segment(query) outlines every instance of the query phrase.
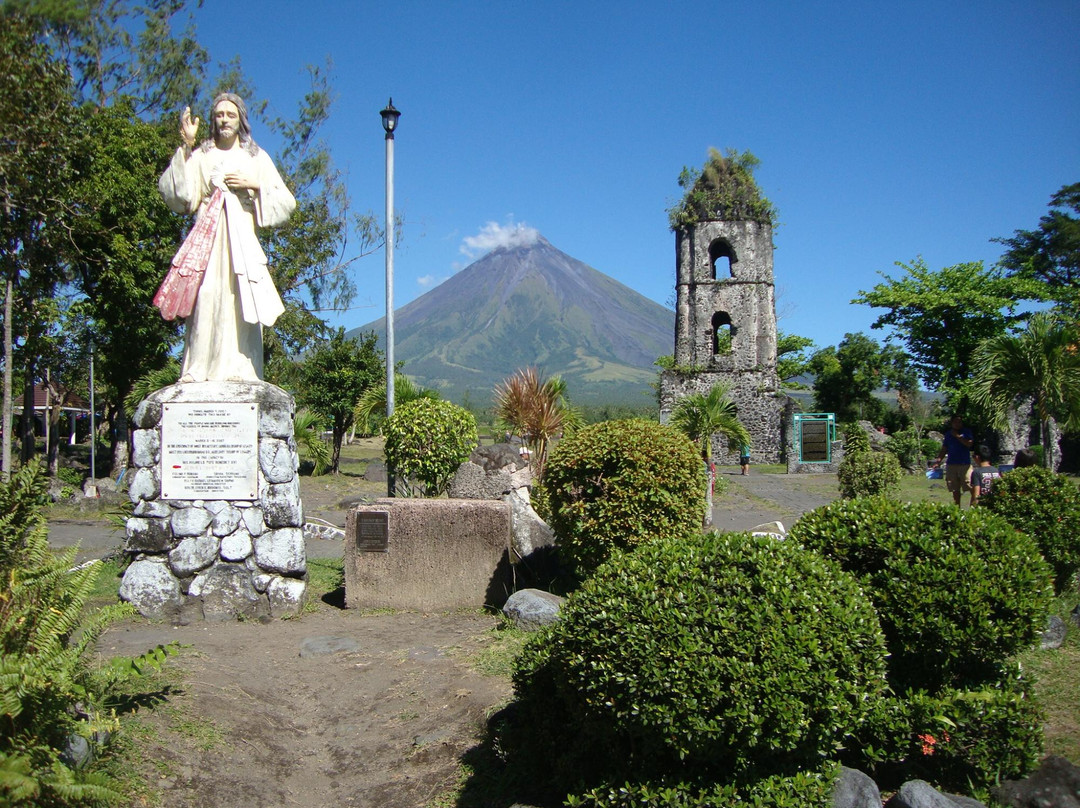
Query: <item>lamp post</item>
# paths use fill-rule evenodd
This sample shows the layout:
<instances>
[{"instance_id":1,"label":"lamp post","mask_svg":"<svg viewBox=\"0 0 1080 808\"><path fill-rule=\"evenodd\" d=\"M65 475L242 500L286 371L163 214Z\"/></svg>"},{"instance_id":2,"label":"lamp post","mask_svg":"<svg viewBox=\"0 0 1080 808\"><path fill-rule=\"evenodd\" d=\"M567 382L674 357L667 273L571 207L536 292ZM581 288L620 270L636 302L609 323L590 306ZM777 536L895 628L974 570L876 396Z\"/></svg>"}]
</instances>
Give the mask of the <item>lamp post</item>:
<instances>
[{"instance_id":1,"label":"lamp post","mask_svg":"<svg viewBox=\"0 0 1080 808\"><path fill-rule=\"evenodd\" d=\"M393 308L393 278L394 222L393 181L394 169L393 159L394 151L394 135L401 113L394 107L390 98L387 107L381 110L382 125L385 132L386 154L386 163L385 186L386 190L385 231L386 305L386 413L387 419L394 414L394 331ZM394 469L388 463L387 474L388 496L394 497L396 486Z\"/></svg>"}]
</instances>

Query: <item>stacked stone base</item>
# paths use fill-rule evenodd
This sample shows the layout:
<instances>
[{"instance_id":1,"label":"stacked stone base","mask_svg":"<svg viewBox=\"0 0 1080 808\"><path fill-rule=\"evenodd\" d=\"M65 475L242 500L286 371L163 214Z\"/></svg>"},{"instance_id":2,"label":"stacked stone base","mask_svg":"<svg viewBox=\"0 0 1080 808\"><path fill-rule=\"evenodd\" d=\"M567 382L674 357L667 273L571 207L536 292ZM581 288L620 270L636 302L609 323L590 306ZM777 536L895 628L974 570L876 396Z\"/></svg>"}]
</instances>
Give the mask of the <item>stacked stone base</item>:
<instances>
[{"instance_id":1,"label":"stacked stone base","mask_svg":"<svg viewBox=\"0 0 1080 808\"><path fill-rule=\"evenodd\" d=\"M749 371L702 371L690 373L664 371L661 376L660 403L660 422L667 423L679 400L693 394L707 394L716 384L726 384L730 390L730 397L736 405L738 419L751 434L751 460L752 464L780 462L783 449L782 418L785 398L780 391L780 384L775 370L764 369ZM714 462L719 465L737 465L739 458L739 449L730 450L726 438L714 436L712 449Z\"/></svg>"},{"instance_id":2,"label":"stacked stone base","mask_svg":"<svg viewBox=\"0 0 1080 808\"><path fill-rule=\"evenodd\" d=\"M306 556L298 472L298 458L293 429L294 404L290 395L276 386L260 382L205 382L173 385L153 393L137 408L134 419L133 473L128 492L136 507L127 522L126 552L134 556L120 587L121 598L132 603L143 615L158 619L188 620L193 619L222 620L290 616L301 609L306 588ZM162 406L172 403L248 403L258 405L258 493L253 500L165 500L161 490Z\"/></svg>"}]
</instances>

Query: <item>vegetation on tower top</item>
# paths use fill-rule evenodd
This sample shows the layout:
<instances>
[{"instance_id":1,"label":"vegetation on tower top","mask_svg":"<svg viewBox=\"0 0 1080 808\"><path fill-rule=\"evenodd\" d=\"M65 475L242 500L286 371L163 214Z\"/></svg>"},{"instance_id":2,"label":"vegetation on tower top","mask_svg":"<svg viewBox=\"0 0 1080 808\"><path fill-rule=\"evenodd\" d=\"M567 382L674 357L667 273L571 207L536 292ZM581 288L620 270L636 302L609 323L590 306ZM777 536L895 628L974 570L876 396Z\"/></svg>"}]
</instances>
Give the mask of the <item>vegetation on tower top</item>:
<instances>
[{"instance_id":1,"label":"vegetation on tower top","mask_svg":"<svg viewBox=\"0 0 1080 808\"><path fill-rule=\"evenodd\" d=\"M723 154L711 147L706 164L701 170L684 167L677 183L686 191L681 200L669 210L669 223L673 231L691 227L702 221L712 220L731 221L752 221L775 226L777 222L777 209L762 193L753 175L760 162L749 150L741 153L729 148Z\"/></svg>"}]
</instances>

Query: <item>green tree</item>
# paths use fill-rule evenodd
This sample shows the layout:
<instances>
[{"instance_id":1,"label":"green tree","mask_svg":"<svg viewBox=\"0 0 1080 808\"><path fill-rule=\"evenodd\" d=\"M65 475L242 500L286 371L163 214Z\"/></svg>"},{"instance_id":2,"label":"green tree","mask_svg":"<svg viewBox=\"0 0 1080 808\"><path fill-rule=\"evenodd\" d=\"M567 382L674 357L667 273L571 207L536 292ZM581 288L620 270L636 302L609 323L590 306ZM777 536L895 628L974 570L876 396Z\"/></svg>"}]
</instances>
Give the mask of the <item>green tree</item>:
<instances>
[{"instance_id":1,"label":"green tree","mask_svg":"<svg viewBox=\"0 0 1080 808\"><path fill-rule=\"evenodd\" d=\"M706 163L701 170L684 167L677 182L686 191L681 200L669 210L669 224L673 230L690 227L704 220L754 221L775 226L777 215L775 207L762 193L753 175L760 162L750 151L738 152L730 148L722 154L714 148L710 148Z\"/></svg>"},{"instance_id":2,"label":"green tree","mask_svg":"<svg viewBox=\"0 0 1080 808\"><path fill-rule=\"evenodd\" d=\"M1020 300L1031 298L1031 286L1006 275L998 268L986 268L982 262L963 263L938 270L931 270L920 257L909 264L897 263L904 271L904 276L896 279L880 272L884 280L869 291L862 291L852 302L889 310L872 323L872 328L891 328L910 354L912 366L928 388L955 395L970 376L972 358L977 347L986 339L1004 333L1009 326L1022 319L1024 315L1013 313Z\"/></svg>"},{"instance_id":3,"label":"green tree","mask_svg":"<svg viewBox=\"0 0 1080 808\"><path fill-rule=\"evenodd\" d=\"M268 122L271 129L281 136L282 142L276 161L283 179L296 198L297 207L285 225L263 234L271 271L286 308L273 330L265 332L269 365L275 358L301 353L323 334L322 312L346 310L356 291L350 270L355 262L381 248L385 236L374 213L350 214L350 202L342 172L334 165L329 148L320 138L321 128L329 119L334 99L329 67L307 66L310 88L298 105L297 114L291 119L276 118ZM357 242L348 258L345 254L351 232Z\"/></svg>"},{"instance_id":4,"label":"green tree","mask_svg":"<svg viewBox=\"0 0 1080 808\"><path fill-rule=\"evenodd\" d=\"M809 338L777 331L777 372L783 387L790 389L799 389L806 386L794 379L810 372L810 356L807 352L815 343Z\"/></svg>"},{"instance_id":5,"label":"green tree","mask_svg":"<svg viewBox=\"0 0 1080 808\"><path fill-rule=\"evenodd\" d=\"M745 426L737 419L737 407L730 397L730 388L723 384L716 384L706 394L694 393L679 400L672 413L670 425L691 440L699 450L707 472L706 507L703 523L706 527L712 524L713 489L715 482L715 471L712 461L712 440L714 435L725 437L730 448L737 449L750 444L751 436Z\"/></svg>"},{"instance_id":6,"label":"green tree","mask_svg":"<svg viewBox=\"0 0 1080 808\"><path fill-rule=\"evenodd\" d=\"M1011 238L993 239L1007 247L1000 263L1014 277L1033 280L1044 288L1043 297L1058 304L1074 319L1080 316L1080 215L1080 183L1062 186L1051 198L1049 212L1041 217L1037 230L1017 230Z\"/></svg>"},{"instance_id":7,"label":"green tree","mask_svg":"<svg viewBox=\"0 0 1080 808\"><path fill-rule=\"evenodd\" d=\"M178 323L165 321L151 301L182 235L183 221L169 211L157 191L157 178L171 156L175 133L137 119L130 102L123 100L108 108L83 107L85 134L80 148L79 179L70 187L70 195L79 209L79 215L73 218L68 256L84 298L82 306L96 351L97 381L107 393L107 413L113 432L113 473L127 467L127 420L131 413L123 406L136 380L149 372L163 368L180 332Z\"/></svg>"},{"instance_id":8,"label":"green tree","mask_svg":"<svg viewBox=\"0 0 1080 808\"><path fill-rule=\"evenodd\" d=\"M47 47L38 39L38 29L28 17L5 8L0 16L0 118L5 122L0 137L0 264L4 285L3 425L12 423L16 339L23 343L22 361L32 388L34 372L34 337L42 331L34 302L51 298L64 275L58 259L62 229L50 226L67 215L60 191L70 179L73 142L72 90L70 78L63 65L53 59ZM2 459L4 480L11 474L11 429L3 428Z\"/></svg>"},{"instance_id":9,"label":"green tree","mask_svg":"<svg viewBox=\"0 0 1080 808\"><path fill-rule=\"evenodd\" d=\"M830 346L815 353L808 363L814 378L814 408L822 412L835 412L840 422L864 419L877 422L885 415L885 405L873 395L879 389L909 390L916 386L916 380L906 353L896 345L882 346L864 333L847 334L837 347Z\"/></svg>"},{"instance_id":10,"label":"green tree","mask_svg":"<svg viewBox=\"0 0 1080 808\"><path fill-rule=\"evenodd\" d=\"M1006 426L1008 412L1018 400L1031 397L1040 424L1044 466L1055 469L1054 443L1051 439L1049 422L1052 417L1066 429L1080 428L1080 332L1075 323L1064 322L1050 312L1039 312L1030 317L1026 330L1016 335L1003 334L984 342L975 353L972 395L991 415L1000 429Z\"/></svg>"},{"instance_id":11,"label":"green tree","mask_svg":"<svg viewBox=\"0 0 1080 808\"><path fill-rule=\"evenodd\" d=\"M342 441L353 422L356 405L365 391L378 384L384 373L384 357L376 347L377 335L371 331L355 339L345 339L344 328L338 328L329 339L321 342L306 355L298 370L299 387L298 396L301 404L327 420L332 432L331 473L338 473Z\"/></svg>"}]
</instances>

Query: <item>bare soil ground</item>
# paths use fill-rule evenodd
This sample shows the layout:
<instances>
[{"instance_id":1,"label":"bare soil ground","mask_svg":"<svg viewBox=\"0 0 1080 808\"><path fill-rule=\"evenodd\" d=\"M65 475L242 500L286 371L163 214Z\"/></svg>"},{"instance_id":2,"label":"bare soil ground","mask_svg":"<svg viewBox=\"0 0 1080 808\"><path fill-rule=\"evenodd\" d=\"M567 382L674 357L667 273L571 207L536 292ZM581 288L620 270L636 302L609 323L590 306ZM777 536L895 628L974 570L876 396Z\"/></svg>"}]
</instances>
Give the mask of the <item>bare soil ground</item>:
<instances>
[{"instance_id":1,"label":"bare soil ground","mask_svg":"<svg viewBox=\"0 0 1080 808\"><path fill-rule=\"evenodd\" d=\"M332 595L299 618L268 623L193 624L173 627L134 618L110 629L98 643L101 657L138 655L159 644L177 642L184 647L166 666L174 683L158 704L142 708L126 728L138 751L135 767L147 786L131 805L196 806L355 806L387 808L453 805L463 754L479 740L486 718L512 696L508 677L479 673L476 661L499 640L497 617L480 611L448 614L366 614L340 608L343 599ZM836 475L753 474L747 478L725 469L730 491L718 500L714 516L717 529L738 530L777 519L789 526L798 515L836 497ZM349 500L381 496L380 487L356 477L304 479L305 514L341 524ZM84 555L122 541L90 519L51 524L54 544L64 544L72 535L97 533ZM309 546L309 557L341 555L340 541Z\"/></svg>"}]
</instances>

